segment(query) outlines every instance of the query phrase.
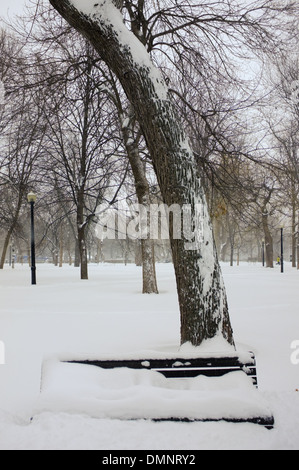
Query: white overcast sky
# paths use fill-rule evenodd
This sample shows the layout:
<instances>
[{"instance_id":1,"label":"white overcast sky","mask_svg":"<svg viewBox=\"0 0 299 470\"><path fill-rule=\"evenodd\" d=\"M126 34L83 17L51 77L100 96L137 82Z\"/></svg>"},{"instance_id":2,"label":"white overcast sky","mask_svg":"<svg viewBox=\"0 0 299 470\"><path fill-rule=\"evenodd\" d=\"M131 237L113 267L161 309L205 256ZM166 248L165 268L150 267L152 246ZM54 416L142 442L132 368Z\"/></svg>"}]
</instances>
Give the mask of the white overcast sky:
<instances>
[{"instance_id":1,"label":"white overcast sky","mask_svg":"<svg viewBox=\"0 0 299 470\"><path fill-rule=\"evenodd\" d=\"M9 12L9 16L13 16L14 14L18 14L22 13L24 7L27 0L0 0L0 17L8 18L7 17L7 16Z\"/></svg>"}]
</instances>

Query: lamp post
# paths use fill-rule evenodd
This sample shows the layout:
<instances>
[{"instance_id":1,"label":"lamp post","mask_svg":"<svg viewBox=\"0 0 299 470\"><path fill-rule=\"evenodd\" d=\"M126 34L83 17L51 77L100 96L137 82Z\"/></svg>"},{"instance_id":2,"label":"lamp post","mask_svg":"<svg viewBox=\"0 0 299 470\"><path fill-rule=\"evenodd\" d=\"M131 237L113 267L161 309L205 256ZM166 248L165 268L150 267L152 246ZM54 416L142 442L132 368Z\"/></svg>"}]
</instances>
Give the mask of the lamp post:
<instances>
[{"instance_id":1,"label":"lamp post","mask_svg":"<svg viewBox=\"0 0 299 470\"><path fill-rule=\"evenodd\" d=\"M284 273L284 229L285 228L281 227L281 273Z\"/></svg>"},{"instance_id":2,"label":"lamp post","mask_svg":"<svg viewBox=\"0 0 299 470\"><path fill-rule=\"evenodd\" d=\"M32 285L36 285L36 266L35 247L35 238L34 217L34 208L37 197L36 196L33 192L30 192L27 197L28 197L28 201L31 207L31 283Z\"/></svg>"}]
</instances>

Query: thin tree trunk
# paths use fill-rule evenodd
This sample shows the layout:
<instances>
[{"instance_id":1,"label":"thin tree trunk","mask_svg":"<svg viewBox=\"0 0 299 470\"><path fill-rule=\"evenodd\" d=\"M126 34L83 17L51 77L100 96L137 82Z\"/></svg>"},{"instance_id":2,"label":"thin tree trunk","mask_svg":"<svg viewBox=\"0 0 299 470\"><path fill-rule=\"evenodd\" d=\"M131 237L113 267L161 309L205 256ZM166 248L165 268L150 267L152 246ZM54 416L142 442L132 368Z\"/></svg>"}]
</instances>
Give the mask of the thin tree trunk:
<instances>
[{"instance_id":1,"label":"thin tree trunk","mask_svg":"<svg viewBox=\"0 0 299 470\"><path fill-rule=\"evenodd\" d=\"M193 249L187 248L186 240L171 236L173 259L176 275L181 316L181 344L188 342L195 346L201 345L203 341L217 337L224 338L230 346L234 344L232 328L230 323L226 293L216 251L206 200L201 182L196 169L196 161L169 95L167 87L160 72L154 67L145 47L126 27L121 14L110 0L95 4L80 2L80 8L84 11L79 11L73 6L79 2L66 0L50 0L51 3L65 19L91 42L102 58L119 79L133 107L146 139L164 201L169 207L174 204L191 207L193 217L198 206L202 209L202 230L197 231Z\"/></svg>"},{"instance_id":2,"label":"thin tree trunk","mask_svg":"<svg viewBox=\"0 0 299 470\"><path fill-rule=\"evenodd\" d=\"M297 250L297 232L296 215L297 211L296 210L296 202L297 202L294 197L293 199L292 206L292 267L295 268L296 268L297 262L296 258Z\"/></svg>"},{"instance_id":3,"label":"thin tree trunk","mask_svg":"<svg viewBox=\"0 0 299 470\"><path fill-rule=\"evenodd\" d=\"M78 240L79 246L80 260L80 264L81 280L88 280L88 263L87 250L85 232L84 228L78 230Z\"/></svg>"},{"instance_id":4,"label":"thin tree trunk","mask_svg":"<svg viewBox=\"0 0 299 470\"><path fill-rule=\"evenodd\" d=\"M21 208L23 199L23 194L20 190L19 193L18 201L14 216L10 226L7 232L4 242L4 244L0 261L0 270L4 269L4 266L7 252L10 240L13 233L17 225Z\"/></svg>"},{"instance_id":5,"label":"thin tree trunk","mask_svg":"<svg viewBox=\"0 0 299 470\"><path fill-rule=\"evenodd\" d=\"M266 267L270 268L274 268L274 264L273 263L274 258L273 239L269 228L268 221L268 216L267 212L264 212L262 216L262 222L265 239L265 245L266 263Z\"/></svg>"},{"instance_id":6,"label":"thin tree trunk","mask_svg":"<svg viewBox=\"0 0 299 470\"><path fill-rule=\"evenodd\" d=\"M122 132L127 153L133 173L138 203L146 209L149 216L150 210L150 191L149 184L147 180L144 165L140 157L138 145L136 141L132 138L134 134L133 125L131 119L125 119L126 124L122 123ZM155 263L154 242L150 237L150 231L148 226L148 234L147 238L141 240L142 263L143 275L143 294L158 294L158 292Z\"/></svg>"},{"instance_id":7,"label":"thin tree trunk","mask_svg":"<svg viewBox=\"0 0 299 470\"><path fill-rule=\"evenodd\" d=\"M0 262L0 269L2 270L4 269L5 259L6 261L6 256L8 248L13 230L11 229L10 228L6 235L4 242L1 259Z\"/></svg>"},{"instance_id":8,"label":"thin tree trunk","mask_svg":"<svg viewBox=\"0 0 299 470\"><path fill-rule=\"evenodd\" d=\"M86 225L84 222L84 190L78 192L77 220L78 238L78 245L80 257L80 264L81 280L88 280L88 260L87 256L86 233Z\"/></svg>"},{"instance_id":9,"label":"thin tree trunk","mask_svg":"<svg viewBox=\"0 0 299 470\"><path fill-rule=\"evenodd\" d=\"M89 115L90 97L91 83L89 73L91 70L92 66L89 62L89 66L87 70L87 82L85 94L83 118L82 141L80 169L80 186L77 192L77 217L78 239L80 258L81 280L88 280L88 261L86 237L86 232L87 226L84 215L85 199L85 182L87 169L88 151L87 149L88 145L88 127Z\"/></svg>"},{"instance_id":10,"label":"thin tree trunk","mask_svg":"<svg viewBox=\"0 0 299 470\"><path fill-rule=\"evenodd\" d=\"M59 248L59 267L63 267L63 263L64 247L64 242L63 229L63 225L61 222L60 231Z\"/></svg>"},{"instance_id":11,"label":"thin tree trunk","mask_svg":"<svg viewBox=\"0 0 299 470\"><path fill-rule=\"evenodd\" d=\"M75 238L75 252L74 267L76 267L76 268L80 267L80 255L79 246L78 235L76 235Z\"/></svg>"}]
</instances>

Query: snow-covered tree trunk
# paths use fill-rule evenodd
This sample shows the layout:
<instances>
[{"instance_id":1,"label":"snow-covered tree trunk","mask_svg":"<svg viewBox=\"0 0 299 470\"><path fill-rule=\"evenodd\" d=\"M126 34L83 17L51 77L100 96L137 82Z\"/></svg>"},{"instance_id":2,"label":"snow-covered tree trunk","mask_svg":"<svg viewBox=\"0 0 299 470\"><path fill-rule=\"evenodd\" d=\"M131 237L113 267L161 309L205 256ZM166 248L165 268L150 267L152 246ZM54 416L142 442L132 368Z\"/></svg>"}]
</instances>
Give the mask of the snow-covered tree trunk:
<instances>
[{"instance_id":1,"label":"snow-covered tree trunk","mask_svg":"<svg viewBox=\"0 0 299 470\"><path fill-rule=\"evenodd\" d=\"M63 17L89 40L106 63L119 79L141 125L152 159L164 201L169 206L175 204L182 207L187 204L195 218L195 208L201 207L203 216L202 229L196 232L192 250L186 243L187 240L171 238L173 258L176 275L181 315L181 344L188 342L197 347L205 340L220 337L225 339L230 346L234 344L233 335L229 317L226 293L218 260L206 201L200 179L197 173L195 159L168 93L168 89L159 70L155 68L143 44L125 26L121 12L111 0L103 0L99 3L89 0L50 0L50 2ZM197 226L194 218L192 226Z\"/></svg>"}]
</instances>

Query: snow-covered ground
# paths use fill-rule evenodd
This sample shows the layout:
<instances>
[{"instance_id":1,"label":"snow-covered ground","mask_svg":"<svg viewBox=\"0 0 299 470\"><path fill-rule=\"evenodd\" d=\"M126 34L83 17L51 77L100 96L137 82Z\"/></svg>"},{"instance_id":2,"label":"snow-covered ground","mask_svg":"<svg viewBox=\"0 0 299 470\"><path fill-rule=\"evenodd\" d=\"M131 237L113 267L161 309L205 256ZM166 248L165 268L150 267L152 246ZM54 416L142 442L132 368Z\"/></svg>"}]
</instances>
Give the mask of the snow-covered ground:
<instances>
[{"instance_id":1,"label":"snow-covered ground","mask_svg":"<svg viewBox=\"0 0 299 470\"><path fill-rule=\"evenodd\" d=\"M250 350L255 352L257 358L260 393L274 413L276 425L273 431L252 424L204 423L183 423L98 419L82 413L68 413L58 410L35 413L40 396L41 365L45 357L61 355L88 356L123 355L147 349L169 355L179 350L179 312L172 265L158 265L159 296L145 296L141 294L141 270L132 265L108 265L90 266L90 281L80 281L78 270L67 266L61 269L48 265L38 265L38 286L30 286L30 269L18 266L13 270L7 268L0 273L0 343L5 346L5 365L0 365L0 449L99 449L112 450L141 449L145 450L172 449L299 449L299 378L299 365L292 364L291 357L299 357L291 347L292 342L299 340L299 273L287 264L285 275L281 274L278 266L273 270L264 269L260 266L244 264L238 267L223 266L236 342L239 350Z\"/></svg>"}]
</instances>

